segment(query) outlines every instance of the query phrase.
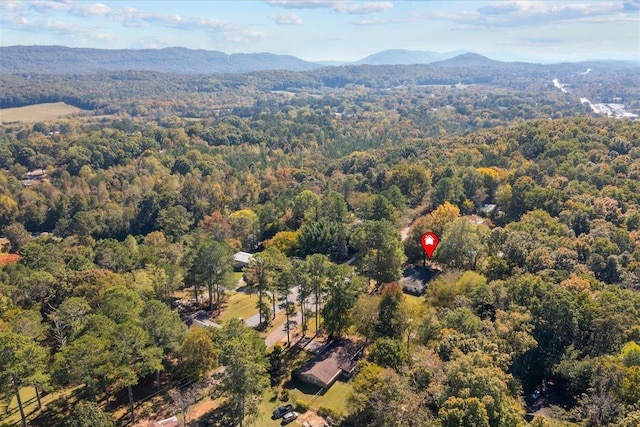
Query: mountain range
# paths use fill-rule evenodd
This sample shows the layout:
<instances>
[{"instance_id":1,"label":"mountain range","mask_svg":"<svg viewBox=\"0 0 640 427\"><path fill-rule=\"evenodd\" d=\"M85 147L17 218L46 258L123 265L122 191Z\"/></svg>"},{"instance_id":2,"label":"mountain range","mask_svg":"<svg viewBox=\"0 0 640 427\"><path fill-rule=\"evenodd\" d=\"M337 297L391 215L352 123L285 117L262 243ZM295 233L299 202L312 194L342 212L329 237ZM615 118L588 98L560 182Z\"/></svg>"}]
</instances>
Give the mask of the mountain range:
<instances>
[{"instance_id":1,"label":"mountain range","mask_svg":"<svg viewBox=\"0 0 640 427\"><path fill-rule=\"evenodd\" d=\"M127 49L116 50L81 48L72 48L60 46L9 46L0 48L0 74L39 74L72 75L127 71L150 71L166 73L186 74L245 73L270 70L284 70L297 72L310 71L330 66L391 65L401 66L431 64L436 67L444 68L457 67L487 67L510 64L464 50L441 53L429 51L415 51L396 49L382 51L352 63L330 61L319 63L305 61L293 56L268 53L229 54L217 51L197 50L177 47L158 49L143 49L139 50ZM525 65L521 62L514 64Z\"/></svg>"},{"instance_id":2,"label":"mountain range","mask_svg":"<svg viewBox=\"0 0 640 427\"><path fill-rule=\"evenodd\" d=\"M229 55L219 51L197 50L176 47L172 48L131 50L116 50L81 48L72 48L60 46L9 46L0 48L0 74L18 74L22 73L67 75L72 74L86 74L115 71L151 71L182 74L241 73L268 70L308 71L328 66L353 65L405 65L438 63L455 59L469 61L468 55L475 55L475 61L482 60L493 61L485 57L462 50L441 53L429 51L386 50L351 63L339 62L325 62L319 63L309 62L292 56L267 53L233 54Z\"/></svg>"},{"instance_id":3,"label":"mountain range","mask_svg":"<svg viewBox=\"0 0 640 427\"><path fill-rule=\"evenodd\" d=\"M197 50L176 47L159 49L148 49L134 50L130 49L116 50L81 48L71 48L59 46L10 46L0 48L0 73L73 74L82 74L112 71L153 71L184 74L241 73L265 70L281 69L293 71L305 71L322 67L322 65L302 60L293 56L279 55L268 53L234 54L229 55L219 51Z\"/></svg>"}]
</instances>

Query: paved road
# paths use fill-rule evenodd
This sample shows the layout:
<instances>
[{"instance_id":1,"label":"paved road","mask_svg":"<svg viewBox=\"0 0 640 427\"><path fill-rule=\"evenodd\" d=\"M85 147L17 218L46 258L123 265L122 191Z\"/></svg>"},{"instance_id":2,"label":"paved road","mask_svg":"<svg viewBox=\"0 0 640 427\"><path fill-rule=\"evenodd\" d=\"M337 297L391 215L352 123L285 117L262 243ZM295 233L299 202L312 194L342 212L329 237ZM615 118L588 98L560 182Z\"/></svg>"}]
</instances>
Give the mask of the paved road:
<instances>
[{"instance_id":1,"label":"paved road","mask_svg":"<svg viewBox=\"0 0 640 427\"><path fill-rule=\"evenodd\" d=\"M273 345L282 341L286 341L286 337L287 335L285 327L284 322L282 324L277 326L277 328L270 333L265 339L266 347L271 347ZM297 326L300 326L302 322L302 316L299 305L297 307L297 311L295 316L292 320L296 321ZM310 317L315 315L315 304L312 296L307 307L310 313ZM292 334L290 338L291 342L295 342Z\"/></svg>"},{"instance_id":2,"label":"paved road","mask_svg":"<svg viewBox=\"0 0 640 427\"><path fill-rule=\"evenodd\" d=\"M260 317L258 313L248 319L244 319L246 325L250 327L255 327L259 326ZM289 294L289 301L296 301L298 297L299 287L294 287ZM280 302L277 302L275 311L274 315L280 312L282 309L280 306ZM271 308L273 303L269 302L269 304Z\"/></svg>"},{"instance_id":3,"label":"paved road","mask_svg":"<svg viewBox=\"0 0 640 427\"><path fill-rule=\"evenodd\" d=\"M268 335L265 339L265 343L268 348L284 340L286 341L286 337L287 335L284 323L278 327ZM302 317L301 313L298 307L298 311L295 316L293 320L295 320L297 325L300 325L302 321ZM291 335L293 335L293 331L291 331ZM292 342L293 340L292 336L291 338Z\"/></svg>"},{"instance_id":4,"label":"paved road","mask_svg":"<svg viewBox=\"0 0 640 427\"><path fill-rule=\"evenodd\" d=\"M287 333L283 323L278 325L265 339L265 343L268 348L282 341L286 340ZM257 327L259 324L259 315L258 313L244 320L245 324L249 327ZM242 278L237 281L237 292L250 292ZM297 301L299 291L299 287L294 287L289 294L289 301ZM297 308L297 312L293 319L297 325L300 325L302 321L302 315L298 306ZM279 301L276 305L276 314L282 311ZM310 303L310 309L313 310L313 308ZM269 303L271 308L271 303Z\"/></svg>"}]
</instances>

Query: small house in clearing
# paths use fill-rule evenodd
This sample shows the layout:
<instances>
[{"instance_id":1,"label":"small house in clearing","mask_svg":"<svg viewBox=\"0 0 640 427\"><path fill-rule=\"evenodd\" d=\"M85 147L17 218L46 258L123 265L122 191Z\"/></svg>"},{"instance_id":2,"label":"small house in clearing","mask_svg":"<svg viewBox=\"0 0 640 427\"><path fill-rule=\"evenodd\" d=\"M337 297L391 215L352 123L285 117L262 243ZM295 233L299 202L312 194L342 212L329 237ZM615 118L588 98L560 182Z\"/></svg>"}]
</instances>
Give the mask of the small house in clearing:
<instances>
[{"instance_id":1,"label":"small house in clearing","mask_svg":"<svg viewBox=\"0 0 640 427\"><path fill-rule=\"evenodd\" d=\"M234 268L237 272L241 270L245 267L247 267L253 256L252 254L245 252L241 251L234 254Z\"/></svg>"},{"instance_id":2,"label":"small house in clearing","mask_svg":"<svg viewBox=\"0 0 640 427\"><path fill-rule=\"evenodd\" d=\"M299 377L301 381L318 386L324 389L330 388L336 380L342 376L348 378L354 373L358 360L362 353L362 347L357 346L354 342L344 339L333 341L324 352L317 356L306 365L299 373Z\"/></svg>"},{"instance_id":3,"label":"small house in clearing","mask_svg":"<svg viewBox=\"0 0 640 427\"><path fill-rule=\"evenodd\" d=\"M209 327L220 328L221 326L211 320L209 313L203 310L197 312L186 317L184 320L186 324L189 328L194 327L206 328Z\"/></svg>"},{"instance_id":4,"label":"small house in clearing","mask_svg":"<svg viewBox=\"0 0 640 427\"><path fill-rule=\"evenodd\" d=\"M27 172L25 177L21 181L22 184L27 187L31 186L43 181L47 178L47 171L41 168L40 169L36 169L32 171Z\"/></svg>"}]
</instances>

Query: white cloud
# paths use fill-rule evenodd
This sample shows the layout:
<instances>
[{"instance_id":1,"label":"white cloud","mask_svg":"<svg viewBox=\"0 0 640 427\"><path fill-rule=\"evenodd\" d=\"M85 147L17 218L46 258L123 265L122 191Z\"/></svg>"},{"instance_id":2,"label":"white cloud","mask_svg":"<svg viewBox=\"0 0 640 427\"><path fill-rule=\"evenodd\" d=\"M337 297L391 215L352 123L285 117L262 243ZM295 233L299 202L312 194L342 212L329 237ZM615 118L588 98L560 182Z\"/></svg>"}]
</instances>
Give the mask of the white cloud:
<instances>
[{"instance_id":1,"label":"white cloud","mask_svg":"<svg viewBox=\"0 0 640 427\"><path fill-rule=\"evenodd\" d=\"M289 14L270 15L267 17L280 25L303 25L303 20L294 13L287 13Z\"/></svg>"},{"instance_id":2,"label":"white cloud","mask_svg":"<svg viewBox=\"0 0 640 427\"><path fill-rule=\"evenodd\" d=\"M80 32L85 32L86 28L81 27L68 22L57 21L51 20L47 20L37 24L45 30L59 34L74 34Z\"/></svg>"},{"instance_id":3,"label":"white cloud","mask_svg":"<svg viewBox=\"0 0 640 427\"><path fill-rule=\"evenodd\" d=\"M147 13L131 7L125 7L125 8L111 11L110 17L125 27L149 27L149 23L146 21L151 18L151 15Z\"/></svg>"},{"instance_id":4,"label":"white cloud","mask_svg":"<svg viewBox=\"0 0 640 427\"><path fill-rule=\"evenodd\" d=\"M239 27L224 21L206 18L185 18L177 14L166 14L137 9L132 7L112 8L100 3L86 4L66 3L62 3L54 1L35 1L29 4L33 10L45 14L52 11L67 13L78 16L87 17L91 16L98 17L107 17L119 23L125 27L147 27L153 24L185 30L228 31L239 30Z\"/></svg>"},{"instance_id":5,"label":"white cloud","mask_svg":"<svg viewBox=\"0 0 640 427\"><path fill-rule=\"evenodd\" d=\"M15 0L0 0L0 10L11 11L17 11L22 10L26 7L24 5L21 1Z\"/></svg>"},{"instance_id":6,"label":"white cloud","mask_svg":"<svg viewBox=\"0 0 640 427\"><path fill-rule=\"evenodd\" d=\"M404 17L384 18L380 18L364 19L350 23L353 25L360 26L371 26L388 25L407 24L421 22L427 19L419 16L406 16Z\"/></svg>"},{"instance_id":7,"label":"white cloud","mask_svg":"<svg viewBox=\"0 0 640 427\"><path fill-rule=\"evenodd\" d=\"M587 18L581 19L581 22L586 23L597 23L601 24L604 23L613 24L627 22L631 22L640 24L640 16L624 16L620 17L599 17Z\"/></svg>"},{"instance_id":8,"label":"white cloud","mask_svg":"<svg viewBox=\"0 0 640 427\"><path fill-rule=\"evenodd\" d=\"M216 32L243 31L237 26L225 21L207 18L190 18L176 22L175 27L185 30L195 29L199 29L207 31Z\"/></svg>"},{"instance_id":9,"label":"white cloud","mask_svg":"<svg viewBox=\"0 0 640 427\"><path fill-rule=\"evenodd\" d=\"M81 33L93 39L110 40L111 35L99 33L93 29L97 26L104 27L104 23L98 25L95 21L91 23L73 24L66 20L64 15L86 18L109 20L117 23L126 28L147 28L152 26L176 29L184 31L202 31L212 33L221 33L222 37L228 40L240 39L249 41L266 37L264 33L252 31L239 25L226 21L202 17L185 17L178 14L159 13L152 10L144 10L131 7L114 8L112 3L86 3L64 2L41 0L23 3L0 0L0 4L5 12L0 15L0 20L4 27L17 31L36 32L73 35L74 32Z\"/></svg>"},{"instance_id":10,"label":"white cloud","mask_svg":"<svg viewBox=\"0 0 640 427\"><path fill-rule=\"evenodd\" d=\"M244 32L244 34L250 37L255 38L264 39L268 38L267 34L263 32L259 31L247 31L249 32Z\"/></svg>"},{"instance_id":11,"label":"white cloud","mask_svg":"<svg viewBox=\"0 0 640 427\"><path fill-rule=\"evenodd\" d=\"M454 13L441 11L429 13L425 17L429 19L441 20L466 25L470 27L514 27L524 25L542 25L557 21L575 20L596 17L603 17L621 13L626 9L622 3L604 2L597 2L565 4L545 1L509 1L511 2L492 3L474 10L461 11Z\"/></svg>"},{"instance_id":12,"label":"white cloud","mask_svg":"<svg viewBox=\"0 0 640 427\"><path fill-rule=\"evenodd\" d=\"M84 17L91 16L104 16L110 14L112 10L111 8L103 4L99 3L93 4L83 4L73 5L69 10L70 13L80 16Z\"/></svg>"},{"instance_id":13,"label":"white cloud","mask_svg":"<svg viewBox=\"0 0 640 427\"><path fill-rule=\"evenodd\" d=\"M29 8L41 14L47 14L51 12L55 12L68 13L74 15L83 17L96 16L102 16L109 15L113 10L109 7L100 3L95 3L91 4L87 3L77 3L50 1L33 1L28 3Z\"/></svg>"},{"instance_id":14,"label":"white cloud","mask_svg":"<svg viewBox=\"0 0 640 427\"><path fill-rule=\"evenodd\" d=\"M147 11L129 7L118 9L110 9L103 15L107 16L125 27L148 27L152 25L159 25L163 27L172 28L188 31L201 30L211 32L219 32L242 31L240 27L229 22L210 18L189 18L176 14L165 14Z\"/></svg>"},{"instance_id":15,"label":"white cloud","mask_svg":"<svg viewBox=\"0 0 640 427\"><path fill-rule=\"evenodd\" d=\"M20 29L24 26L29 24L29 21L24 17L15 15L3 14L0 17L0 23L8 28L13 29Z\"/></svg>"},{"instance_id":16,"label":"white cloud","mask_svg":"<svg viewBox=\"0 0 640 427\"><path fill-rule=\"evenodd\" d=\"M349 0L268 0L267 3L272 6L294 9L317 9L321 8L328 9L341 14L376 14L387 10L393 7L392 2L378 2L356 3Z\"/></svg>"},{"instance_id":17,"label":"white cloud","mask_svg":"<svg viewBox=\"0 0 640 427\"><path fill-rule=\"evenodd\" d=\"M370 2L368 3L350 3L340 4L335 7L334 10L339 13L344 14L363 14L367 15L380 13L392 8L393 4L389 2Z\"/></svg>"},{"instance_id":18,"label":"white cloud","mask_svg":"<svg viewBox=\"0 0 640 427\"><path fill-rule=\"evenodd\" d=\"M299 9L328 8L331 9L337 6L340 2L342 1L337 0L268 0L267 3L273 6L277 6L286 8ZM347 2L344 0L341 2Z\"/></svg>"},{"instance_id":19,"label":"white cloud","mask_svg":"<svg viewBox=\"0 0 640 427\"><path fill-rule=\"evenodd\" d=\"M112 35L104 33L99 33L97 34L90 34L89 36L94 39L104 41L111 41L115 40L115 36L114 38Z\"/></svg>"},{"instance_id":20,"label":"white cloud","mask_svg":"<svg viewBox=\"0 0 640 427\"><path fill-rule=\"evenodd\" d=\"M69 11L69 3L63 3L52 1L32 1L28 3L30 8L35 10L41 13L45 13L51 11Z\"/></svg>"},{"instance_id":21,"label":"white cloud","mask_svg":"<svg viewBox=\"0 0 640 427\"><path fill-rule=\"evenodd\" d=\"M67 22L52 20L37 20L33 21L21 16L8 17L3 15L0 19L0 22L9 29L37 33L44 32L59 35L73 35L81 33L86 33L90 29Z\"/></svg>"}]
</instances>

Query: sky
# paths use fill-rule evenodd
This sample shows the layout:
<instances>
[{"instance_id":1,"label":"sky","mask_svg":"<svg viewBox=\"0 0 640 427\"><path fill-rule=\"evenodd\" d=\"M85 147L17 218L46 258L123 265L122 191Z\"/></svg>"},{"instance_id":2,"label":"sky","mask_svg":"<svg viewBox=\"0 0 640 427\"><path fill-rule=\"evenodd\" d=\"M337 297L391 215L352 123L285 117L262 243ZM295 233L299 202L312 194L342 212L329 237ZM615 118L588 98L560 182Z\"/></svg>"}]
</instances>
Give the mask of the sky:
<instances>
[{"instance_id":1,"label":"sky","mask_svg":"<svg viewBox=\"0 0 640 427\"><path fill-rule=\"evenodd\" d=\"M362 1L340 0L168 1L40 1L0 0L0 46L23 45L55 45L111 49L180 47L221 51L228 54L263 52L291 55L309 61L355 61L386 49L399 49L444 52L464 49L502 60L534 60L540 62L575 61L593 59L620 59L640 61L640 0L610 1L589 0L575 1Z\"/></svg>"}]
</instances>

